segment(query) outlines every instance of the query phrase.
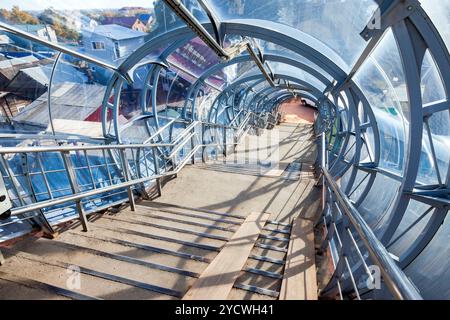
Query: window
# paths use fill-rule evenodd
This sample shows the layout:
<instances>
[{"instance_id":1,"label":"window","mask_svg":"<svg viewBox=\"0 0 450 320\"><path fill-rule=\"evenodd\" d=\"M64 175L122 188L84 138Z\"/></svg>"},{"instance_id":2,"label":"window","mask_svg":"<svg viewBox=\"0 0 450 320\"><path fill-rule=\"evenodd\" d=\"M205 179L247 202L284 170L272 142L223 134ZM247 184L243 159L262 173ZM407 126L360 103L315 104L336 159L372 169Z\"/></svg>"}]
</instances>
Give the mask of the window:
<instances>
[{"instance_id":1,"label":"window","mask_svg":"<svg viewBox=\"0 0 450 320\"><path fill-rule=\"evenodd\" d=\"M120 58L121 56L120 51L120 47L118 42L114 42L115 53L117 58Z\"/></svg>"},{"instance_id":2,"label":"window","mask_svg":"<svg viewBox=\"0 0 450 320\"><path fill-rule=\"evenodd\" d=\"M105 43L103 42L92 42L92 46L93 50L105 50Z\"/></svg>"}]
</instances>

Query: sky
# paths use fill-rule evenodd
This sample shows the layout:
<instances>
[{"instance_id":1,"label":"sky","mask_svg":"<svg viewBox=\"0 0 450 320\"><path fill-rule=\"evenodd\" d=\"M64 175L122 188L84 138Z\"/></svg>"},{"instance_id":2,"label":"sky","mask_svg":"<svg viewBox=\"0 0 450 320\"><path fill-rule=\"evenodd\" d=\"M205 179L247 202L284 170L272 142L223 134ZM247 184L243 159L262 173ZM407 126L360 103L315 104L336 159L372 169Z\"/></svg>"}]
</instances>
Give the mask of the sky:
<instances>
[{"instance_id":1,"label":"sky","mask_svg":"<svg viewBox=\"0 0 450 320\"><path fill-rule=\"evenodd\" d=\"M119 8L127 6L139 6L147 8L153 7L153 0L0 0L0 8L11 9L12 6L17 5L23 10L42 10L51 7L57 10L66 10L89 9L115 8Z\"/></svg>"}]
</instances>

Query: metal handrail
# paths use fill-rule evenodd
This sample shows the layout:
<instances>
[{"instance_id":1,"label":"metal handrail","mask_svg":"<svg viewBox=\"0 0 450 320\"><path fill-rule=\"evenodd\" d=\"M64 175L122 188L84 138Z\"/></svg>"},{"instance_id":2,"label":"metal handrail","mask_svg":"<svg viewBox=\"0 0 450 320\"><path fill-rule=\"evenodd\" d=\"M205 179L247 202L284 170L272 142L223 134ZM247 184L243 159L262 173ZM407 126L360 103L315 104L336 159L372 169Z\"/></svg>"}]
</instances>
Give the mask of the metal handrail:
<instances>
[{"instance_id":1,"label":"metal handrail","mask_svg":"<svg viewBox=\"0 0 450 320\"><path fill-rule=\"evenodd\" d=\"M200 145L194 148L186 157L180 165L174 170L163 173L164 174L154 175L138 179L129 180L129 181L118 184L112 186L100 188L85 192L78 193L73 195L62 197L50 200L44 201L21 207L12 209L11 214L12 216L19 215L30 212L74 201L78 201L84 198L90 197L104 193L113 191L124 188L127 188L150 181L161 178L175 175L181 171L190 159L202 146Z\"/></svg>"},{"instance_id":2,"label":"metal handrail","mask_svg":"<svg viewBox=\"0 0 450 320\"><path fill-rule=\"evenodd\" d=\"M364 244L373 262L380 268L384 281L388 288L395 298L402 300L421 300L423 299L416 287L392 258L389 253L383 245L378 239L370 227L358 211L339 187L327 169L322 168L323 175L341 207L344 211L349 221L357 232Z\"/></svg>"},{"instance_id":3,"label":"metal handrail","mask_svg":"<svg viewBox=\"0 0 450 320\"><path fill-rule=\"evenodd\" d=\"M115 145L100 145L78 146L45 146L23 147L2 147L0 150L0 154L28 153L60 152L83 151L87 151L116 150L120 150L141 148L164 147L169 147L173 144L165 143L161 143L159 144L137 144Z\"/></svg>"}]
</instances>

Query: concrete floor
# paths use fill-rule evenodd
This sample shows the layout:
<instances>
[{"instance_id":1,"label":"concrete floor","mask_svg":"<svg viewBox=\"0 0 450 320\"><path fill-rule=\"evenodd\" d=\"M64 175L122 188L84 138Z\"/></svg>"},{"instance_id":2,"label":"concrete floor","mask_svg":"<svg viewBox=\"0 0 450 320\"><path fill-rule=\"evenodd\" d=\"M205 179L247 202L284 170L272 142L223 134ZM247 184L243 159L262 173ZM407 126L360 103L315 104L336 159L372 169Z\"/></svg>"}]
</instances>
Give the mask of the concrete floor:
<instances>
[{"instance_id":1,"label":"concrete floor","mask_svg":"<svg viewBox=\"0 0 450 320\"><path fill-rule=\"evenodd\" d=\"M190 207L229 213L235 213L246 216L252 212L267 212L272 214L270 219L288 223L298 216L308 219L314 219L320 212L320 190L314 187L315 183L311 168L316 156L316 149L312 141L312 126L303 124L283 124L275 128L278 132L280 140L278 152L280 165L285 165L297 161L303 164L302 173L299 180L290 180L274 177L257 176L238 170L228 170L233 172L216 171L203 165L186 167L175 179L169 182L164 188L162 197L155 200L156 202L169 203ZM258 137L260 150L264 150L266 142L267 135ZM237 153L243 153L245 142L238 148ZM250 143L252 146L255 138L251 137Z\"/></svg>"}]
</instances>

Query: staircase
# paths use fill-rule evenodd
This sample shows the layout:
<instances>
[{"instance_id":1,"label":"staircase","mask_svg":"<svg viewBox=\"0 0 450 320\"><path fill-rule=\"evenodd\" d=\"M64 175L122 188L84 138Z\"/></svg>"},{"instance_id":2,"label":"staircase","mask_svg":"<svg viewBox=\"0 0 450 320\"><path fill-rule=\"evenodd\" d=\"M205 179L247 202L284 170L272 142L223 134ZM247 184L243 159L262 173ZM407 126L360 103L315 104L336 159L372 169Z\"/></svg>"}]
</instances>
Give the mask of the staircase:
<instances>
[{"instance_id":1,"label":"staircase","mask_svg":"<svg viewBox=\"0 0 450 320\"><path fill-rule=\"evenodd\" d=\"M70 222L66 226L66 231L53 241L36 235L4 244L2 250L6 259L0 270L0 299L181 299L194 288L200 287L208 268L214 267L215 261L225 254L227 261L236 261L243 244L248 252L234 268L238 272L231 279L226 299L278 299L283 285L285 266L290 264L286 259L289 248L291 225L268 220L270 215L266 214L260 227L253 234L254 239L235 244L235 239L247 239L248 220L253 216L222 213L161 203L145 201L136 205L136 212L125 209L117 213L112 212L102 215L91 215L90 231L84 233L79 223Z\"/></svg>"}]
</instances>

